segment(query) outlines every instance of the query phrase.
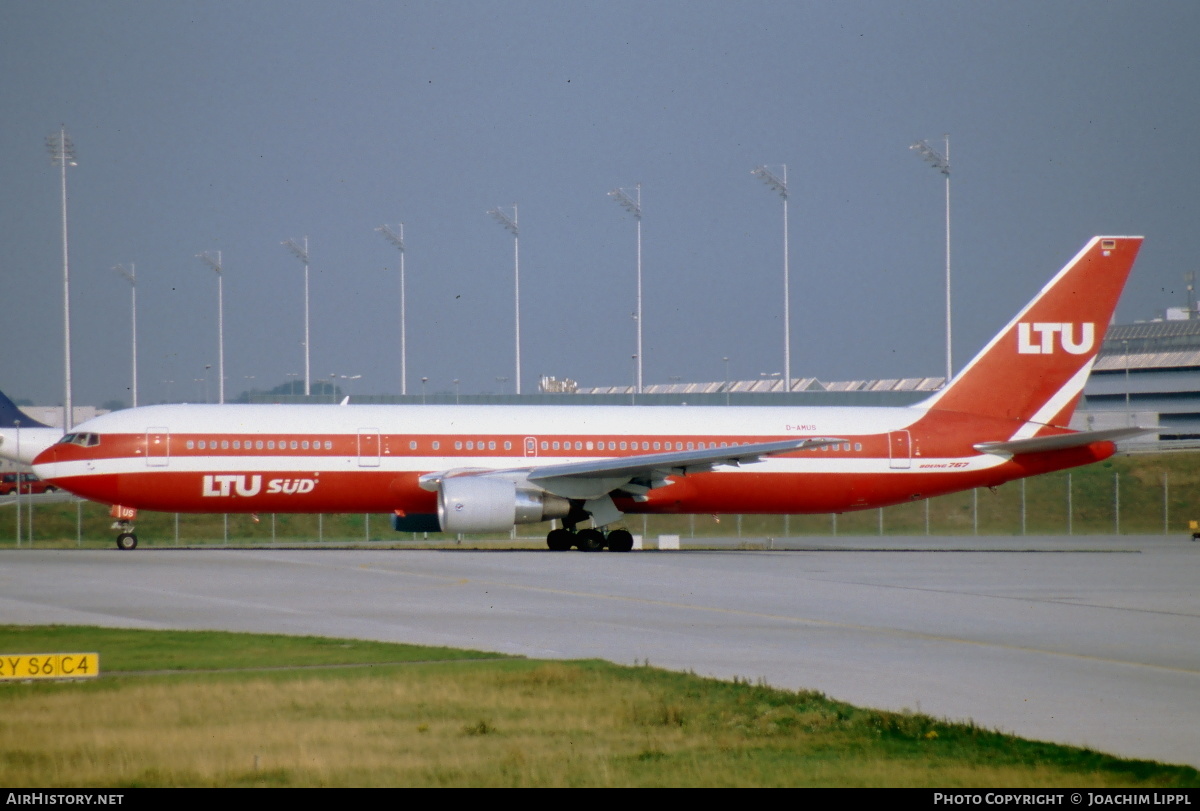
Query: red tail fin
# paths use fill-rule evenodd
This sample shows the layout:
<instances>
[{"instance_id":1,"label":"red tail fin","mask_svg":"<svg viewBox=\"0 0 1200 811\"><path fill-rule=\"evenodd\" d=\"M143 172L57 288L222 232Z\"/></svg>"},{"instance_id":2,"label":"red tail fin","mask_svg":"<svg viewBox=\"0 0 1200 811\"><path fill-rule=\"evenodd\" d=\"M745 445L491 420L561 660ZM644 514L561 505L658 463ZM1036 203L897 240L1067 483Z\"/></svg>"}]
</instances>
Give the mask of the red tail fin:
<instances>
[{"instance_id":1,"label":"red tail fin","mask_svg":"<svg viewBox=\"0 0 1200 811\"><path fill-rule=\"evenodd\" d=\"M1099 237L1094 237L989 344L942 390L926 401L920 407L1012 419L1024 424L1016 435L1033 437L1044 424L1066 426L1078 400L1141 244L1143 237Z\"/></svg>"}]
</instances>

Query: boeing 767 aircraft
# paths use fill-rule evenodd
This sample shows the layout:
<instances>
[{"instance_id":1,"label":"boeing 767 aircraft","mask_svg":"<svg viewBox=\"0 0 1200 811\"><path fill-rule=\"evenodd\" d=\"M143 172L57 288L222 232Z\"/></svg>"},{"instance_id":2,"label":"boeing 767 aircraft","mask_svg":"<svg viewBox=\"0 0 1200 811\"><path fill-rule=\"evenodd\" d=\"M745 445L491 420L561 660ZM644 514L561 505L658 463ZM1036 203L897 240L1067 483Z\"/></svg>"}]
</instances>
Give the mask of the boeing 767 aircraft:
<instances>
[{"instance_id":1,"label":"boeing 767 aircraft","mask_svg":"<svg viewBox=\"0 0 1200 811\"><path fill-rule=\"evenodd\" d=\"M111 505L120 527L119 548L134 549L136 509L200 513L314 513L391 512L396 530L486 533L509 531L514 525L559 520L546 536L549 549L628 551L634 543L624 516L641 513L837 513L898 504L1096 462L1114 454L1116 440L1142 432L1138 429L1073 432L1067 427L1142 241L1142 237L1094 237L943 390L909 407L551 406L160 405L113 412L83 423L37 456L33 468L41 478L83 497Z\"/></svg>"}]
</instances>

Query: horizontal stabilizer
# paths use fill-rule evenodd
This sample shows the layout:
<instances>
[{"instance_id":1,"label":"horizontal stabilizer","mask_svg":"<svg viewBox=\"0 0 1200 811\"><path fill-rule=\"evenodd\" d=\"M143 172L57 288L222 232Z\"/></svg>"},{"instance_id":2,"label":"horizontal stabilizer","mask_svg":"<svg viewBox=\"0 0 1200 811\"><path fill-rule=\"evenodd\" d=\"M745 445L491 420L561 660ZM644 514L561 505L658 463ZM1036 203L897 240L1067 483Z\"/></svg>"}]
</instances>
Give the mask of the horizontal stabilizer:
<instances>
[{"instance_id":1,"label":"horizontal stabilizer","mask_svg":"<svg viewBox=\"0 0 1200 811\"><path fill-rule=\"evenodd\" d=\"M1028 438L1008 441L984 442L973 446L979 452L1006 455L1011 455L1062 450L1084 446L1101 441L1116 441L1152 432L1156 430L1151 428L1130 427L1122 428L1068 433L1049 436Z\"/></svg>"}]
</instances>

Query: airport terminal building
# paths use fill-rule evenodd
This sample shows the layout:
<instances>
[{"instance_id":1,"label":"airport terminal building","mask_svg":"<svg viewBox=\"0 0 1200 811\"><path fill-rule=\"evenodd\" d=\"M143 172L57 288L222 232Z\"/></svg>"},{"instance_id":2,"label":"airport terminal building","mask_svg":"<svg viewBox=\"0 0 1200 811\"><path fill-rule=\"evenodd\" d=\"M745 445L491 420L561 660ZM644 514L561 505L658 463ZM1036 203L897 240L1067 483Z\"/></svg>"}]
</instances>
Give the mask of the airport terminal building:
<instances>
[{"instance_id":1,"label":"airport terminal building","mask_svg":"<svg viewBox=\"0 0 1200 811\"><path fill-rule=\"evenodd\" d=\"M1127 441L1123 446L1158 443L1179 445L1200 442L1200 317L1110 325L1071 426L1078 430L1136 426L1157 429L1140 440ZM712 404L791 403L813 405L906 405L918 402L942 386L942 377L823 382L812 378L794 379L790 392L778 377L747 381L676 384L648 386L638 398L639 402L667 401ZM584 396L630 400L632 387L579 388L570 381L549 381L550 387Z\"/></svg>"},{"instance_id":2,"label":"airport terminal building","mask_svg":"<svg viewBox=\"0 0 1200 811\"><path fill-rule=\"evenodd\" d=\"M1072 427L1117 427L1132 424L1159 429L1148 439L1179 443L1200 440L1200 319L1158 321L1111 326L1085 388L1085 398Z\"/></svg>"}]
</instances>

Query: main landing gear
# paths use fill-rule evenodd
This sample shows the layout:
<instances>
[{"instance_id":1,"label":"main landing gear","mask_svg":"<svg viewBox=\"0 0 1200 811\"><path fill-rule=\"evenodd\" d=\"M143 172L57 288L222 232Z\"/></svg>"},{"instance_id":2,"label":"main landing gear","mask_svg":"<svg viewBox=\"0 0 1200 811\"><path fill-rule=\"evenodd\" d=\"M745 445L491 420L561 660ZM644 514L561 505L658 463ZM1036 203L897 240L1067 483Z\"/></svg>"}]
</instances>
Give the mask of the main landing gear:
<instances>
[{"instance_id":1,"label":"main landing gear","mask_svg":"<svg viewBox=\"0 0 1200 811\"><path fill-rule=\"evenodd\" d=\"M618 529L606 532L594 528L584 529L577 532L569 528L558 528L550 531L547 536L547 547L553 551L565 551L575 547L581 551L592 552L607 549L614 552L630 552L633 547L633 535L626 530Z\"/></svg>"}]
</instances>

